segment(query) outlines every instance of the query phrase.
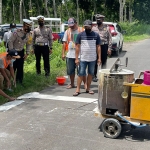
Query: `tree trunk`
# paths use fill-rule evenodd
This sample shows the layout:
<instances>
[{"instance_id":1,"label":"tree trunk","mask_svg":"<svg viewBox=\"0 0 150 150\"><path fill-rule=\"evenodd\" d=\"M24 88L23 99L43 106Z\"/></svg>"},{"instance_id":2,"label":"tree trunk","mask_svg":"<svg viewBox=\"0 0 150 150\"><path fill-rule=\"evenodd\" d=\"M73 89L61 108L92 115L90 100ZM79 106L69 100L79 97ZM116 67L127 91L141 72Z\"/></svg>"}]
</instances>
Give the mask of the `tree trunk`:
<instances>
[{"instance_id":1,"label":"tree trunk","mask_svg":"<svg viewBox=\"0 0 150 150\"><path fill-rule=\"evenodd\" d=\"M30 0L29 3L29 17L32 16L32 1Z\"/></svg>"},{"instance_id":2,"label":"tree trunk","mask_svg":"<svg viewBox=\"0 0 150 150\"><path fill-rule=\"evenodd\" d=\"M0 0L0 24L2 24L2 0Z\"/></svg>"},{"instance_id":3,"label":"tree trunk","mask_svg":"<svg viewBox=\"0 0 150 150\"><path fill-rule=\"evenodd\" d=\"M132 21L132 14L131 3L133 3L129 1L129 20L130 24Z\"/></svg>"},{"instance_id":4,"label":"tree trunk","mask_svg":"<svg viewBox=\"0 0 150 150\"><path fill-rule=\"evenodd\" d=\"M126 4L124 7L124 22L128 21L127 20L126 15Z\"/></svg>"},{"instance_id":5,"label":"tree trunk","mask_svg":"<svg viewBox=\"0 0 150 150\"><path fill-rule=\"evenodd\" d=\"M20 23L23 23L22 16L22 6L23 0L20 0L20 5L19 9L20 15Z\"/></svg>"},{"instance_id":6,"label":"tree trunk","mask_svg":"<svg viewBox=\"0 0 150 150\"><path fill-rule=\"evenodd\" d=\"M63 3L66 9L68 16L69 19L70 15L70 14L68 10L67 5L65 1L65 0L64 1L64 3Z\"/></svg>"},{"instance_id":7,"label":"tree trunk","mask_svg":"<svg viewBox=\"0 0 150 150\"><path fill-rule=\"evenodd\" d=\"M40 9L38 0L36 2L37 6L37 10L39 16L40 14Z\"/></svg>"},{"instance_id":8,"label":"tree trunk","mask_svg":"<svg viewBox=\"0 0 150 150\"><path fill-rule=\"evenodd\" d=\"M123 22L123 10L125 3L126 0L119 0L120 6L119 13L120 11L119 16L119 18L120 22Z\"/></svg>"},{"instance_id":9,"label":"tree trunk","mask_svg":"<svg viewBox=\"0 0 150 150\"><path fill-rule=\"evenodd\" d=\"M79 25L79 5L78 0L76 0L77 10L77 22Z\"/></svg>"},{"instance_id":10,"label":"tree trunk","mask_svg":"<svg viewBox=\"0 0 150 150\"><path fill-rule=\"evenodd\" d=\"M50 18L50 14L47 6L47 1L49 0L44 0L46 13L47 13L47 17Z\"/></svg>"},{"instance_id":11,"label":"tree trunk","mask_svg":"<svg viewBox=\"0 0 150 150\"><path fill-rule=\"evenodd\" d=\"M23 6L24 18L27 18L27 16L25 8L24 1L23 2Z\"/></svg>"},{"instance_id":12,"label":"tree trunk","mask_svg":"<svg viewBox=\"0 0 150 150\"><path fill-rule=\"evenodd\" d=\"M15 23L16 18L15 20L15 9L14 0L12 0L13 12L13 20Z\"/></svg>"}]
</instances>

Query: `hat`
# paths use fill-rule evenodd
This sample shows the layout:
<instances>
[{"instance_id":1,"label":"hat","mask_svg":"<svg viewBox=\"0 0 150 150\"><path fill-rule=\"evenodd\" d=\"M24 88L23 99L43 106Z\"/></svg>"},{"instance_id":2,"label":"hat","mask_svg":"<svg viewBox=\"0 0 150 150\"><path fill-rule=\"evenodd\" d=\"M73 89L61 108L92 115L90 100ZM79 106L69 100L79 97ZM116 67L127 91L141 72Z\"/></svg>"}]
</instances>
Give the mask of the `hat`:
<instances>
[{"instance_id":1,"label":"hat","mask_svg":"<svg viewBox=\"0 0 150 150\"><path fill-rule=\"evenodd\" d=\"M17 51L13 49L11 50L9 50L7 54L8 55L9 55L14 58L20 58L20 56L19 56Z\"/></svg>"},{"instance_id":2,"label":"hat","mask_svg":"<svg viewBox=\"0 0 150 150\"><path fill-rule=\"evenodd\" d=\"M100 14L96 14L95 16L96 20L100 20L101 18L105 18L105 16Z\"/></svg>"},{"instance_id":3,"label":"hat","mask_svg":"<svg viewBox=\"0 0 150 150\"><path fill-rule=\"evenodd\" d=\"M44 21L44 16L40 15L38 17L37 15L37 20L40 21Z\"/></svg>"},{"instance_id":4,"label":"hat","mask_svg":"<svg viewBox=\"0 0 150 150\"><path fill-rule=\"evenodd\" d=\"M14 23L10 23L10 28L16 28L16 24Z\"/></svg>"},{"instance_id":5,"label":"hat","mask_svg":"<svg viewBox=\"0 0 150 150\"><path fill-rule=\"evenodd\" d=\"M24 24L27 26L32 26L32 21L27 19L23 19Z\"/></svg>"},{"instance_id":6,"label":"hat","mask_svg":"<svg viewBox=\"0 0 150 150\"><path fill-rule=\"evenodd\" d=\"M85 20L84 22L84 26L90 26L91 28L92 24L92 21L90 20Z\"/></svg>"},{"instance_id":7,"label":"hat","mask_svg":"<svg viewBox=\"0 0 150 150\"><path fill-rule=\"evenodd\" d=\"M69 18L68 23L68 25L69 27L74 26L74 25L76 22L75 18Z\"/></svg>"}]
</instances>

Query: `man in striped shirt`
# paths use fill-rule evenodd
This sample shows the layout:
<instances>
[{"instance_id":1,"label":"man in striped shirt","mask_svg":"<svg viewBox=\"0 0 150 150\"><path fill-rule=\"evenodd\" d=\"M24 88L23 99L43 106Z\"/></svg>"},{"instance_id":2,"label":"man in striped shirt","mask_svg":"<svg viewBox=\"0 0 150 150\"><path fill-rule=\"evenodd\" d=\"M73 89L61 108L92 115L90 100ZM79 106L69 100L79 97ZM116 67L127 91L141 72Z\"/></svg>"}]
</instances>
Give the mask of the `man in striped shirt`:
<instances>
[{"instance_id":1,"label":"man in striped shirt","mask_svg":"<svg viewBox=\"0 0 150 150\"><path fill-rule=\"evenodd\" d=\"M84 23L84 25L85 31L82 32L78 34L76 41L76 50L75 55L76 57L75 62L79 69L77 82L77 86L76 91L73 95L74 96L78 96L80 93L80 89L81 83L83 79L83 75L84 77L86 74L86 69L88 65L87 87L86 92L86 93L93 94L95 93L91 90L90 91L91 80L92 82L92 77L94 74L94 69L96 61L96 58L97 60L97 63L99 66L101 63L101 51L100 42L101 42L99 34L92 31L92 21L88 20L87 19ZM79 58L79 54L80 56L80 61ZM98 54L98 60L97 57L97 56Z\"/></svg>"}]
</instances>

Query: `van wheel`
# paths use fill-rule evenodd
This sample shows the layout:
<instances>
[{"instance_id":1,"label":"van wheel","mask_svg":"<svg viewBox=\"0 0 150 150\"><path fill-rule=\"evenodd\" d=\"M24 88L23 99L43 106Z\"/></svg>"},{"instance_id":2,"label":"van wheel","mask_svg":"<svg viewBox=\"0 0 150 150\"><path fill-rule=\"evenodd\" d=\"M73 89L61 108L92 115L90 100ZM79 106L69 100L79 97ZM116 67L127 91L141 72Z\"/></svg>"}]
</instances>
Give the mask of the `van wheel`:
<instances>
[{"instance_id":1,"label":"van wheel","mask_svg":"<svg viewBox=\"0 0 150 150\"><path fill-rule=\"evenodd\" d=\"M119 56L119 48L116 48L116 56Z\"/></svg>"},{"instance_id":2,"label":"van wheel","mask_svg":"<svg viewBox=\"0 0 150 150\"><path fill-rule=\"evenodd\" d=\"M122 52L123 48L123 41L121 47L119 51Z\"/></svg>"}]
</instances>

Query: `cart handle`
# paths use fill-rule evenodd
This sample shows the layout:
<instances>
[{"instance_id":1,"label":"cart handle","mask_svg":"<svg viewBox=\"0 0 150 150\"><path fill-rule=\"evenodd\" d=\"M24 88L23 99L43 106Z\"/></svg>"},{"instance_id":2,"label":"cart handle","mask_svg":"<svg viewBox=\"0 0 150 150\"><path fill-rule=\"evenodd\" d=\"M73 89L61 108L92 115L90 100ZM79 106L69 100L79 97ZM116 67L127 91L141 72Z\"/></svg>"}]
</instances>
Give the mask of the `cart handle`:
<instances>
[{"instance_id":1,"label":"cart handle","mask_svg":"<svg viewBox=\"0 0 150 150\"><path fill-rule=\"evenodd\" d=\"M128 86L134 87L138 87L139 85L133 83L123 82L123 85Z\"/></svg>"}]
</instances>

